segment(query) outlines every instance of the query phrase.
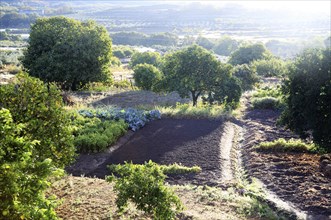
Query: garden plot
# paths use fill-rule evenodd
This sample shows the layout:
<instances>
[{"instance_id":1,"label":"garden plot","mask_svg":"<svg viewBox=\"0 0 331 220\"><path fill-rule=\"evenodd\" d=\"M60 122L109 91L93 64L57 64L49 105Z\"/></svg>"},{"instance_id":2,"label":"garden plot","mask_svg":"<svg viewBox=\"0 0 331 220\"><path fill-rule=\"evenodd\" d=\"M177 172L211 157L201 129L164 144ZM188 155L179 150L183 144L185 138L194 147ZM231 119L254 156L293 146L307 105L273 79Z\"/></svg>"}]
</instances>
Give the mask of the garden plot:
<instances>
[{"instance_id":1,"label":"garden plot","mask_svg":"<svg viewBox=\"0 0 331 220\"><path fill-rule=\"evenodd\" d=\"M223 159L220 148L224 124L220 121L184 119L163 119L151 122L142 129L130 135L118 149L111 153L103 153L88 155L81 155L75 164L67 169L68 172L78 176L82 175L102 178L110 174L107 168L108 164L121 164L127 161L140 164L150 160L160 164L165 164L180 163L186 166L192 166L197 165L202 168L202 172L196 175L191 174L178 176L168 178L175 183L183 183L187 182L199 184L217 185L224 174L222 167ZM103 161L99 164L95 161Z\"/></svg>"}]
</instances>

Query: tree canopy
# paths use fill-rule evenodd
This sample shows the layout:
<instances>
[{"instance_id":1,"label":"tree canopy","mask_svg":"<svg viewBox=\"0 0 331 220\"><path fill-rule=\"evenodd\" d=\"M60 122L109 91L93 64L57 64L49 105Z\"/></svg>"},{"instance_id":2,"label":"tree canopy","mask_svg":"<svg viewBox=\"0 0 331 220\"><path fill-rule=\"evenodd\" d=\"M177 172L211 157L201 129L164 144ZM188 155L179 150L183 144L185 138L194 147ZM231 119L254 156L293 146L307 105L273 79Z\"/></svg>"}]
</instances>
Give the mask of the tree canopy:
<instances>
[{"instance_id":1,"label":"tree canopy","mask_svg":"<svg viewBox=\"0 0 331 220\"><path fill-rule=\"evenodd\" d=\"M263 59L267 59L271 57L272 56L271 52L267 50L263 44L254 44L250 45L244 45L240 47L235 51L231 54L229 62L230 64L235 65L248 64L253 61L256 60Z\"/></svg>"},{"instance_id":2,"label":"tree canopy","mask_svg":"<svg viewBox=\"0 0 331 220\"><path fill-rule=\"evenodd\" d=\"M216 91L215 88L220 91L218 88L223 86L225 81L231 77L231 66L227 64L221 64L208 50L196 45L194 45L169 55L165 58L165 62L163 67L163 71L165 76L164 88L169 91L176 91L183 97L187 97L191 96L193 101L193 106L196 106L199 96L206 94L210 95ZM225 101L223 96L218 96L224 99L218 101Z\"/></svg>"},{"instance_id":3,"label":"tree canopy","mask_svg":"<svg viewBox=\"0 0 331 220\"><path fill-rule=\"evenodd\" d=\"M137 86L142 89L147 90L153 90L153 86L159 81L161 80L163 75L160 70L158 70L155 66L148 64L139 64L134 67L134 79Z\"/></svg>"},{"instance_id":4,"label":"tree canopy","mask_svg":"<svg viewBox=\"0 0 331 220\"><path fill-rule=\"evenodd\" d=\"M46 82L56 82L60 84L63 89L70 89L75 90L89 82L102 81L106 80L110 73L109 67L111 63L111 50L112 42L105 28L97 25L96 23L91 21L85 22L80 22L73 19L63 17L39 18L31 27L29 42L22 61L24 68L26 68L31 76L37 77Z\"/></svg>"},{"instance_id":5,"label":"tree canopy","mask_svg":"<svg viewBox=\"0 0 331 220\"><path fill-rule=\"evenodd\" d=\"M138 53L134 53L129 64L131 67L132 68L139 64L148 64L152 65L156 67L160 67L160 66L162 62L161 56L159 53L155 52L145 52L141 53L137 52Z\"/></svg>"},{"instance_id":6,"label":"tree canopy","mask_svg":"<svg viewBox=\"0 0 331 220\"><path fill-rule=\"evenodd\" d=\"M312 136L316 142L330 151L331 149L331 68L331 49L329 48L324 50L317 49L307 50L298 56L293 66L289 68L289 79L287 80L283 89L286 95L287 108L283 115L283 119L289 127L305 137L312 131Z\"/></svg>"}]
</instances>

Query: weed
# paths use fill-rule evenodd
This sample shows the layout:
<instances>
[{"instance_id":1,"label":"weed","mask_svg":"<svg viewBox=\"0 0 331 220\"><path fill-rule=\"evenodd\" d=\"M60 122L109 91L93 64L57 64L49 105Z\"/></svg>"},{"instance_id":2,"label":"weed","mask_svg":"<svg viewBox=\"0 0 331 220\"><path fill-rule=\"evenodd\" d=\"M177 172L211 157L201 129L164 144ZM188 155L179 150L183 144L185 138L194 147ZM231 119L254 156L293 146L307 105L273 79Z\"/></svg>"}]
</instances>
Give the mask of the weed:
<instances>
[{"instance_id":1,"label":"weed","mask_svg":"<svg viewBox=\"0 0 331 220\"><path fill-rule=\"evenodd\" d=\"M306 143L299 139L292 139L288 140L288 141L282 138L269 142L263 142L256 146L255 147L256 150L264 151L279 152L306 152L315 153L319 151L319 150L318 146L314 144L310 144Z\"/></svg>"}]
</instances>

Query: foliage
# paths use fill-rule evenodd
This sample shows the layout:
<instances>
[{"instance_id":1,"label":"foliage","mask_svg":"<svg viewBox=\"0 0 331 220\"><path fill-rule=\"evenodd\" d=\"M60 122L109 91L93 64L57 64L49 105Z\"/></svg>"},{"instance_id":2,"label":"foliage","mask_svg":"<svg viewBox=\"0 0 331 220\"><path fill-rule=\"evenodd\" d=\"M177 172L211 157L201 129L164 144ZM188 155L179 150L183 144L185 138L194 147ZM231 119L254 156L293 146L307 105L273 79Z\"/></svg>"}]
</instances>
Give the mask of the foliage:
<instances>
[{"instance_id":1,"label":"foliage","mask_svg":"<svg viewBox=\"0 0 331 220\"><path fill-rule=\"evenodd\" d=\"M129 64L131 68L134 68L136 65L141 64L148 64L152 65L156 67L160 67L162 62L161 56L159 53L155 52L146 52L140 53L138 52L134 54L133 55L131 59Z\"/></svg>"},{"instance_id":2,"label":"foliage","mask_svg":"<svg viewBox=\"0 0 331 220\"><path fill-rule=\"evenodd\" d=\"M252 93L252 97L256 97L260 98L265 97L270 97L279 98L279 99L283 97L283 94L280 86L275 87L277 88L272 87L264 86L266 87L259 88Z\"/></svg>"},{"instance_id":3,"label":"foliage","mask_svg":"<svg viewBox=\"0 0 331 220\"><path fill-rule=\"evenodd\" d=\"M269 142L263 142L256 146L255 145L255 149L262 151L282 152L310 152L314 153L317 151L318 147L314 144L310 144L306 143L299 139L294 139L286 140L282 138Z\"/></svg>"},{"instance_id":4,"label":"foliage","mask_svg":"<svg viewBox=\"0 0 331 220\"><path fill-rule=\"evenodd\" d=\"M223 83L227 78L231 77L230 68L225 64L221 64L208 50L196 45L191 46L168 55L165 59L163 70L165 76L163 89L167 91L177 91L181 97L192 97L193 102L193 106L197 106L197 101L200 95L212 92L212 88L219 86L223 86Z\"/></svg>"},{"instance_id":5,"label":"foliage","mask_svg":"<svg viewBox=\"0 0 331 220\"><path fill-rule=\"evenodd\" d=\"M41 159L34 152L34 148L40 144L40 141L34 139L24 131L28 128L28 124L16 123L8 109L0 109L0 190L0 211L0 219L16 220L17 219L57 219L54 208L56 204L54 200L46 198L44 194L45 189L51 184L48 182L49 176L59 176L63 171L54 167L51 159Z\"/></svg>"},{"instance_id":6,"label":"foliage","mask_svg":"<svg viewBox=\"0 0 331 220\"><path fill-rule=\"evenodd\" d=\"M182 203L172 190L164 185L164 181L166 177L165 172L177 173L201 171L198 167L191 168L187 168L177 165L173 165L169 167L165 166L160 166L150 160L143 165L138 165L126 162L124 165L112 165L108 166L111 171L119 176L117 179L114 175L107 177L107 181L115 181L115 186L114 188L117 193L117 198L116 203L118 208L122 211L125 209L129 200L135 203L138 209L147 213L153 215L154 219L160 219L164 220L169 219L174 219L176 214L183 209Z\"/></svg>"},{"instance_id":7,"label":"foliage","mask_svg":"<svg viewBox=\"0 0 331 220\"><path fill-rule=\"evenodd\" d=\"M196 39L196 44L208 50L211 50L213 48L214 44L213 42L212 42L207 38L200 36Z\"/></svg>"},{"instance_id":8,"label":"foliage","mask_svg":"<svg viewBox=\"0 0 331 220\"><path fill-rule=\"evenodd\" d=\"M20 50L14 50L16 51L8 50L1 50L0 53L0 63L3 65L13 64L14 65L19 65L19 59L22 55L22 51Z\"/></svg>"},{"instance_id":9,"label":"foliage","mask_svg":"<svg viewBox=\"0 0 331 220\"><path fill-rule=\"evenodd\" d=\"M118 46L114 47L112 52L114 56L120 59L127 58L131 57L135 52L135 50L128 46Z\"/></svg>"},{"instance_id":10,"label":"foliage","mask_svg":"<svg viewBox=\"0 0 331 220\"><path fill-rule=\"evenodd\" d=\"M79 115L73 120L73 124L75 128L74 134L75 136L74 143L77 148L78 152L99 152L105 150L107 147L116 142L117 139L126 133L128 126L123 120L115 121L108 121L110 120L102 121L97 118L85 118Z\"/></svg>"},{"instance_id":11,"label":"foliage","mask_svg":"<svg viewBox=\"0 0 331 220\"><path fill-rule=\"evenodd\" d=\"M265 59L269 59L273 55L271 55L270 51L267 50L263 44L252 44L250 45L244 45L240 47L235 51L231 54L229 62L230 64L235 65L248 64L255 60Z\"/></svg>"},{"instance_id":12,"label":"foliage","mask_svg":"<svg viewBox=\"0 0 331 220\"><path fill-rule=\"evenodd\" d=\"M125 109L116 108L110 107L106 107L108 108L101 108L93 111L91 110L80 110L79 112L82 116L92 118L92 117L96 117L103 120L118 120L122 119L123 120L128 124L130 129L134 131L135 131L143 127L148 122L152 120L160 119L161 118L161 114L160 112L156 110L146 111L139 110L131 108Z\"/></svg>"},{"instance_id":13,"label":"foliage","mask_svg":"<svg viewBox=\"0 0 331 220\"><path fill-rule=\"evenodd\" d=\"M22 123L27 124L23 134L28 136L33 140L40 140L39 144L34 146L32 153L42 161L50 157L57 167L63 167L72 161L74 155L75 149L73 145L73 140L70 128L70 120L63 107L62 99L60 92L54 84L45 85L42 81L22 73L17 76L17 80L12 83L0 87L0 106L9 109L15 123Z\"/></svg>"},{"instance_id":14,"label":"foliage","mask_svg":"<svg viewBox=\"0 0 331 220\"><path fill-rule=\"evenodd\" d=\"M126 80L123 80L119 81L114 81L113 85L111 86L118 88L128 88L132 87L132 85L130 81Z\"/></svg>"},{"instance_id":15,"label":"foliage","mask_svg":"<svg viewBox=\"0 0 331 220\"><path fill-rule=\"evenodd\" d=\"M272 97L267 96L265 97L257 98L253 98L252 100L252 104L254 109L276 109L280 108L281 104L279 99Z\"/></svg>"},{"instance_id":16,"label":"foliage","mask_svg":"<svg viewBox=\"0 0 331 220\"><path fill-rule=\"evenodd\" d=\"M244 65L239 65L235 66L233 75L239 79L240 81L240 85L242 89L243 90L245 91L253 89L254 85L259 81L259 79L254 68L246 64L242 64Z\"/></svg>"},{"instance_id":17,"label":"foliage","mask_svg":"<svg viewBox=\"0 0 331 220\"><path fill-rule=\"evenodd\" d=\"M12 41L22 41L22 37L18 35L12 35L7 33L7 31L1 31L0 34L0 41L7 41L5 40Z\"/></svg>"},{"instance_id":18,"label":"foliage","mask_svg":"<svg viewBox=\"0 0 331 220\"><path fill-rule=\"evenodd\" d=\"M213 50L216 54L226 56L228 56L233 52L238 49L239 45L239 43L238 41L227 36L224 37L223 36L213 48Z\"/></svg>"},{"instance_id":19,"label":"foliage","mask_svg":"<svg viewBox=\"0 0 331 220\"><path fill-rule=\"evenodd\" d=\"M0 28L28 28L32 22L33 23L36 20L37 16L36 14L30 14L28 15L24 14L20 14L15 12L13 13L7 13L0 17Z\"/></svg>"},{"instance_id":20,"label":"foliage","mask_svg":"<svg viewBox=\"0 0 331 220\"><path fill-rule=\"evenodd\" d=\"M242 93L241 82L235 77L228 77L219 82L215 82L215 83L211 88L211 93L210 91L206 100L211 104L215 104L213 103L216 102L219 104L224 104L228 107L235 108L238 106Z\"/></svg>"},{"instance_id":21,"label":"foliage","mask_svg":"<svg viewBox=\"0 0 331 220\"><path fill-rule=\"evenodd\" d=\"M154 85L161 80L163 75L157 68L152 65L148 64L139 64L134 67L134 78L136 86L144 90L153 90Z\"/></svg>"},{"instance_id":22,"label":"foliage","mask_svg":"<svg viewBox=\"0 0 331 220\"><path fill-rule=\"evenodd\" d=\"M197 106L193 107L189 104L183 104L177 103L175 107L167 107L157 106L156 109L160 111L164 116L175 118L191 118L200 119L204 118L209 119L215 119L220 118L228 116L227 115L226 109L222 106L218 106L204 105L198 104Z\"/></svg>"},{"instance_id":23,"label":"foliage","mask_svg":"<svg viewBox=\"0 0 331 220\"><path fill-rule=\"evenodd\" d=\"M286 101L287 107L282 116L282 121L286 123L289 128L297 132L305 138L311 130L314 141L326 149L331 151L331 69L331 48L323 50L315 49L311 50L307 50L297 57L293 65L289 70L289 77L285 82L283 89L284 94L286 94Z\"/></svg>"},{"instance_id":24,"label":"foliage","mask_svg":"<svg viewBox=\"0 0 331 220\"><path fill-rule=\"evenodd\" d=\"M105 28L96 24L95 22L90 21L83 23L69 18L61 17L52 17L48 18L39 18L31 27L29 42L27 49L24 54L22 62L24 67L28 70L31 75L39 78L46 82L56 82L61 84L62 88L76 90L89 82L104 81L109 77L110 73L109 67L111 63L111 40Z\"/></svg>"},{"instance_id":25,"label":"foliage","mask_svg":"<svg viewBox=\"0 0 331 220\"><path fill-rule=\"evenodd\" d=\"M257 60L252 62L251 64L256 71L257 74L261 76L269 77L276 76L284 76L287 72L287 66L285 62L283 60L275 58L271 58L273 59L265 60Z\"/></svg>"},{"instance_id":26,"label":"foliage","mask_svg":"<svg viewBox=\"0 0 331 220\"><path fill-rule=\"evenodd\" d=\"M146 46L148 47L157 45L168 46L174 46L178 44L178 37L175 35L170 33L166 33L154 34L149 36L141 33L135 32L118 32L120 33L115 33L111 35L114 44L119 45L139 45Z\"/></svg>"}]
</instances>

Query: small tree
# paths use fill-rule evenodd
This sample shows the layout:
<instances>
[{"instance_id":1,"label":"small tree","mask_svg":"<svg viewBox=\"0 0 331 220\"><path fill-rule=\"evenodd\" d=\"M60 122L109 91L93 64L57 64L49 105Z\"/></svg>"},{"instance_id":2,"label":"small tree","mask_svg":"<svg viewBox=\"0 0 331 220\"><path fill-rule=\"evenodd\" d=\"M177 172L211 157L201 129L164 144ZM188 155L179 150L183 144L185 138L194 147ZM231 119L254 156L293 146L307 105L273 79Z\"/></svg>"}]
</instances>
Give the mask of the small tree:
<instances>
[{"instance_id":1,"label":"small tree","mask_svg":"<svg viewBox=\"0 0 331 220\"><path fill-rule=\"evenodd\" d=\"M9 110L7 109L0 109L0 190L0 219L14 220L19 219L57 219L54 208L56 203L52 200L45 197L45 190L50 184L48 180L50 176L59 176L63 171L56 168L50 159L41 159L35 154L33 149L39 145L40 141L31 139L31 135L25 132L27 128L27 124L15 123Z\"/></svg>"},{"instance_id":2,"label":"small tree","mask_svg":"<svg viewBox=\"0 0 331 220\"><path fill-rule=\"evenodd\" d=\"M256 71L257 74L261 76L271 77L274 76L284 76L287 72L287 65L283 60L275 58L271 58L273 59L265 60L266 59L261 60L257 60L252 62L251 65Z\"/></svg>"},{"instance_id":3,"label":"small tree","mask_svg":"<svg viewBox=\"0 0 331 220\"><path fill-rule=\"evenodd\" d=\"M213 51L217 54L225 56L228 56L233 52L238 49L239 45L239 42L234 39L229 38L231 37L226 36L222 38L218 41L218 42L213 49Z\"/></svg>"},{"instance_id":4,"label":"small tree","mask_svg":"<svg viewBox=\"0 0 331 220\"><path fill-rule=\"evenodd\" d=\"M40 18L31 27L29 42L27 49L24 54L22 62L24 66L31 76L37 77L46 82L56 82L60 84L63 89L70 89L75 90L84 85L90 82L105 81L110 75L110 71L109 67L111 63L111 40L105 28L97 25L95 22L90 21L83 23L69 18L61 17L52 17L50 18Z\"/></svg>"},{"instance_id":5,"label":"small tree","mask_svg":"<svg viewBox=\"0 0 331 220\"><path fill-rule=\"evenodd\" d=\"M131 67L132 68L139 64L148 64L152 65L156 67L160 67L160 66L162 62L161 56L159 53L155 52L146 52L140 53L138 52L134 54L133 55L129 64Z\"/></svg>"},{"instance_id":6,"label":"small tree","mask_svg":"<svg viewBox=\"0 0 331 220\"><path fill-rule=\"evenodd\" d=\"M152 65L148 64L139 64L134 67L134 79L137 86L142 89L147 90L153 90L153 86L159 81L161 80L163 75L157 68Z\"/></svg>"},{"instance_id":7,"label":"small tree","mask_svg":"<svg viewBox=\"0 0 331 220\"><path fill-rule=\"evenodd\" d=\"M285 82L283 89L283 91L286 95L286 101L287 107L283 115L283 121L293 130L306 137L310 130L316 142L330 151L331 149L331 68L331 49L320 50L316 49L312 50L307 50L297 57L293 65L289 70L289 78Z\"/></svg>"},{"instance_id":8,"label":"small tree","mask_svg":"<svg viewBox=\"0 0 331 220\"><path fill-rule=\"evenodd\" d=\"M234 68L234 72L233 75L239 79L242 90L244 90L244 91L253 89L254 86L259 80L255 70L254 67L250 66L246 64L242 64L244 65L238 65Z\"/></svg>"},{"instance_id":9,"label":"small tree","mask_svg":"<svg viewBox=\"0 0 331 220\"><path fill-rule=\"evenodd\" d=\"M41 161L48 158L52 159L55 165L62 168L73 160L75 153L75 148L73 145L73 139L70 128L70 120L63 107L62 98L60 92L54 84L50 84L46 85L41 81L35 78L30 77L26 74L19 74L16 81L7 85L0 86L0 106L9 110L15 123L21 123L26 124L25 132L24 133L32 139L40 141L32 150L33 154Z\"/></svg>"},{"instance_id":10,"label":"small tree","mask_svg":"<svg viewBox=\"0 0 331 220\"><path fill-rule=\"evenodd\" d=\"M264 45L260 44L255 44L251 45L245 45L240 47L235 51L231 54L229 62L230 64L235 65L248 64L253 61L256 60L263 59L267 59L272 57L271 53L266 49Z\"/></svg>"}]
</instances>

